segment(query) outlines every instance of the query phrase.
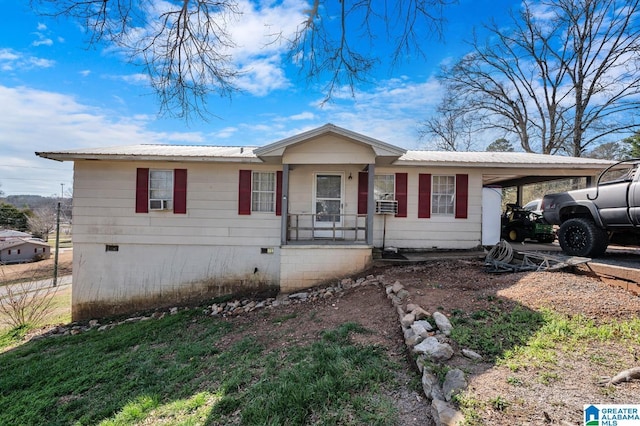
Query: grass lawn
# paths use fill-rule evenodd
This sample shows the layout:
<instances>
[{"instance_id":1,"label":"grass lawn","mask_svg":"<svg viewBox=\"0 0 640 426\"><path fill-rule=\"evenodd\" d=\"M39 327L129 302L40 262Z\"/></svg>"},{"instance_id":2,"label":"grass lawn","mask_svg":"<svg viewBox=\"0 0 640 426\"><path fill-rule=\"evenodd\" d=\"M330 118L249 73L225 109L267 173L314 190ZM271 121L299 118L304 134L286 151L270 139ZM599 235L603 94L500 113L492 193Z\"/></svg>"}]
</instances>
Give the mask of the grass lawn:
<instances>
[{"instance_id":1,"label":"grass lawn","mask_svg":"<svg viewBox=\"0 0 640 426\"><path fill-rule=\"evenodd\" d=\"M42 425L94 425L176 424L189 425L212 424L274 425L295 424L387 425L396 424L395 410L383 389L391 390L395 387L391 362L378 347L352 343L352 336L368 332L357 323L346 323L336 329L324 332L317 342L303 346L289 346L267 351L262 342L247 336L223 347L217 343L227 335L238 332L227 322L205 316L198 310L189 310L160 319L122 325L108 331L96 331L29 342L0 354L0 424Z\"/></svg>"}]
</instances>

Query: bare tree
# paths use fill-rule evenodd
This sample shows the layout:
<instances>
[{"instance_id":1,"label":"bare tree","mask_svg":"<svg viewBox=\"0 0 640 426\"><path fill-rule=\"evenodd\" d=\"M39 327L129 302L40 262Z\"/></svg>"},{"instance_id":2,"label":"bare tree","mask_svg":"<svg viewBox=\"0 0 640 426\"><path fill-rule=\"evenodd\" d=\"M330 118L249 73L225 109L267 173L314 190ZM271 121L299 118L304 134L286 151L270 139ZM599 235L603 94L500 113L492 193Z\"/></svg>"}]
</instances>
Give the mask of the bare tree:
<instances>
[{"instance_id":1,"label":"bare tree","mask_svg":"<svg viewBox=\"0 0 640 426\"><path fill-rule=\"evenodd\" d=\"M159 98L161 112L188 118L192 113L204 118L209 114L207 98L214 93L230 97L237 89L236 80L241 74L234 63L233 50L236 46L231 34L231 26L243 19L243 13L240 0L171 0L162 2L151 0L31 0L31 4L39 13L54 16L64 15L78 20L88 32L90 44L102 42L113 43L125 52L131 61L142 66L148 75L153 89ZM432 35L440 35L442 21L442 7L456 0L399 0L392 2L379 2L372 0L333 1L313 0L310 6L305 2L300 3L302 19L293 35L284 34L275 29L272 38L264 44L286 41L290 55L306 77L316 80L328 77L326 100L331 98L335 90L346 84L353 90L356 83L367 79L371 70L389 56L394 63L421 52L424 39ZM393 45L390 55L377 44L382 37Z\"/></svg>"},{"instance_id":2,"label":"bare tree","mask_svg":"<svg viewBox=\"0 0 640 426\"><path fill-rule=\"evenodd\" d=\"M640 86L640 25L638 18L640 0L542 0L538 2L525 1L520 12L512 15L513 26L507 29L494 23L486 26L489 33L488 42L482 43L475 37L471 43L472 51L450 68L443 70L441 79L448 88L465 106L477 109L484 119L483 126L497 128L517 136L524 151L554 154L561 151L578 157L598 141L611 135L639 128Z\"/></svg>"},{"instance_id":3,"label":"bare tree","mask_svg":"<svg viewBox=\"0 0 640 426\"><path fill-rule=\"evenodd\" d=\"M56 227L56 207L50 204L41 207L33 211L33 214L27 219L29 229L34 236L42 239L48 242L48 236Z\"/></svg>"},{"instance_id":4,"label":"bare tree","mask_svg":"<svg viewBox=\"0 0 640 426\"><path fill-rule=\"evenodd\" d=\"M0 283L4 284L0 289L0 323L3 322L14 328L25 327L34 327L39 326L42 321L52 310L53 297L57 294L58 287L54 287L49 283L41 281L37 281L37 267L23 272L15 283L9 281L5 273L6 266L0 264Z\"/></svg>"},{"instance_id":5,"label":"bare tree","mask_svg":"<svg viewBox=\"0 0 640 426\"><path fill-rule=\"evenodd\" d=\"M453 97L447 95L441 102L437 109L436 115L420 123L418 130L420 139L429 139L428 147L436 150L447 151L470 151L474 146L474 113L460 106Z\"/></svg>"}]
</instances>

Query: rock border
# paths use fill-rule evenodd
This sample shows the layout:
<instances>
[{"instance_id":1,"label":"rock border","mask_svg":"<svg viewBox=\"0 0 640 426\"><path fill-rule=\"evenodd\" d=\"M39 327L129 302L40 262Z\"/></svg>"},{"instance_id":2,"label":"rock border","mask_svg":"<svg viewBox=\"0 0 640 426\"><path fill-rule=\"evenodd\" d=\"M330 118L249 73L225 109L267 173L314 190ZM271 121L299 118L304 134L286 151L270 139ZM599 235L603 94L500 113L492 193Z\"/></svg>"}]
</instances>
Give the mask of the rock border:
<instances>
[{"instance_id":1,"label":"rock border","mask_svg":"<svg viewBox=\"0 0 640 426\"><path fill-rule=\"evenodd\" d=\"M406 344L410 353L415 356L417 366L422 375L422 385L424 394L431 402L432 416L437 426L449 426L460 425L465 422L464 416L453 403L454 397L468 387L467 375L459 368L448 369L442 383L437 373L443 370L443 366L456 355L460 355L474 362L483 360L481 355L469 349L463 348L457 354L450 338L453 328L448 318L437 310L431 314L415 303L406 303L411 295L398 280L385 288L387 296L396 309ZM435 324L435 328L429 320L430 318Z\"/></svg>"}]
</instances>

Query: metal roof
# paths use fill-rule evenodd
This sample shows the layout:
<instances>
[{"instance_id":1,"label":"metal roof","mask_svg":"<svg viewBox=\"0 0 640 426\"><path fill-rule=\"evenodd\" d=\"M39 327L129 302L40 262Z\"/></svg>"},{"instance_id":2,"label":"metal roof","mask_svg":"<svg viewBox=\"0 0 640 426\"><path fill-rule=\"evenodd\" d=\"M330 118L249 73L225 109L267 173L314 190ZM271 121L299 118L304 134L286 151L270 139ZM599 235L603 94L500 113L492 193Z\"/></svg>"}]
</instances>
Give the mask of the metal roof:
<instances>
[{"instance_id":1,"label":"metal roof","mask_svg":"<svg viewBox=\"0 0 640 426\"><path fill-rule=\"evenodd\" d=\"M35 153L41 157L61 161L66 161L79 159L112 160L139 160L168 161L173 160L215 162L262 162L255 154L255 148L249 147L207 146L142 144L136 145L56 151ZM430 166L503 167L544 167L553 168L567 166L578 168L604 167L614 163L607 160L586 158L513 152L457 152L412 150L405 153L393 163L399 165Z\"/></svg>"},{"instance_id":2,"label":"metal roof","mask_svg":"<svg viewBox=\"0 0 640 426\"><path fill-rule=\"evenodd\" d=\"M408 151L394 163L399 165L442 166L448 165L455 166L478 167L543 167L554 168L568 166L579 168L605 167L614 163L613 161L589 158L514 152L459 152L437 151Z\"/></svg>"},{"instance_id":3,"label":"metal roof","mask_svg":"<svg viewBox=\"0 0 640 426\"><path fill-rule=\"evenodd\" d=\"M15 247L21 246L25 244L32 244L47 247L49 247L49 244L43 241L38 239L28 238L12 238L14 239L9 239L0 242L0 249L2 250Z\"/></svg>"},{"instance_id":4,"label":"metal roof","mask_svg":"<svg viewBox=\"0 0 640 426\"><path fill-rule=\"evenodd\" d=\"M35 152L38 156L49 159L61 161L70 161L78 159L93 160L139 160L162 161L178 160L189 161L202 161L206 162L215 161L241 162L246 161L260 161L253 152L254 147L242 147L189 145L138 144L140 145L119 146L69 150L41 152Z\"/></svg>"}]
</instances>

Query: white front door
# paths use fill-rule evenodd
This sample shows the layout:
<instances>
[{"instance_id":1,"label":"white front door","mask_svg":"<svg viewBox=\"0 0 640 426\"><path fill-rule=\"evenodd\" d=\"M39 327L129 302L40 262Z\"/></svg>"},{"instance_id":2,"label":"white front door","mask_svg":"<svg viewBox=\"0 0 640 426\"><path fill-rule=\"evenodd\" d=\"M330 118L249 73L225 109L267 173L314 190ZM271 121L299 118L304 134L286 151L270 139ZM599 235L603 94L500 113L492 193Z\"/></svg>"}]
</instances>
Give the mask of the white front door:
<instances>
[{"instance_id":1,"label":"white front door","mask_svg":"<svg viewBox=\"0 0 640 426\"><path fill-rule=\"evenodd\" d=\"M314 237L327 238L342 238L342 230L336 228L342 227L343 222L341 217L343 202L342 196L343 192L343 175L339 173L317 173L315 179L314 216Z\"/></svg>"}]
</instances>

